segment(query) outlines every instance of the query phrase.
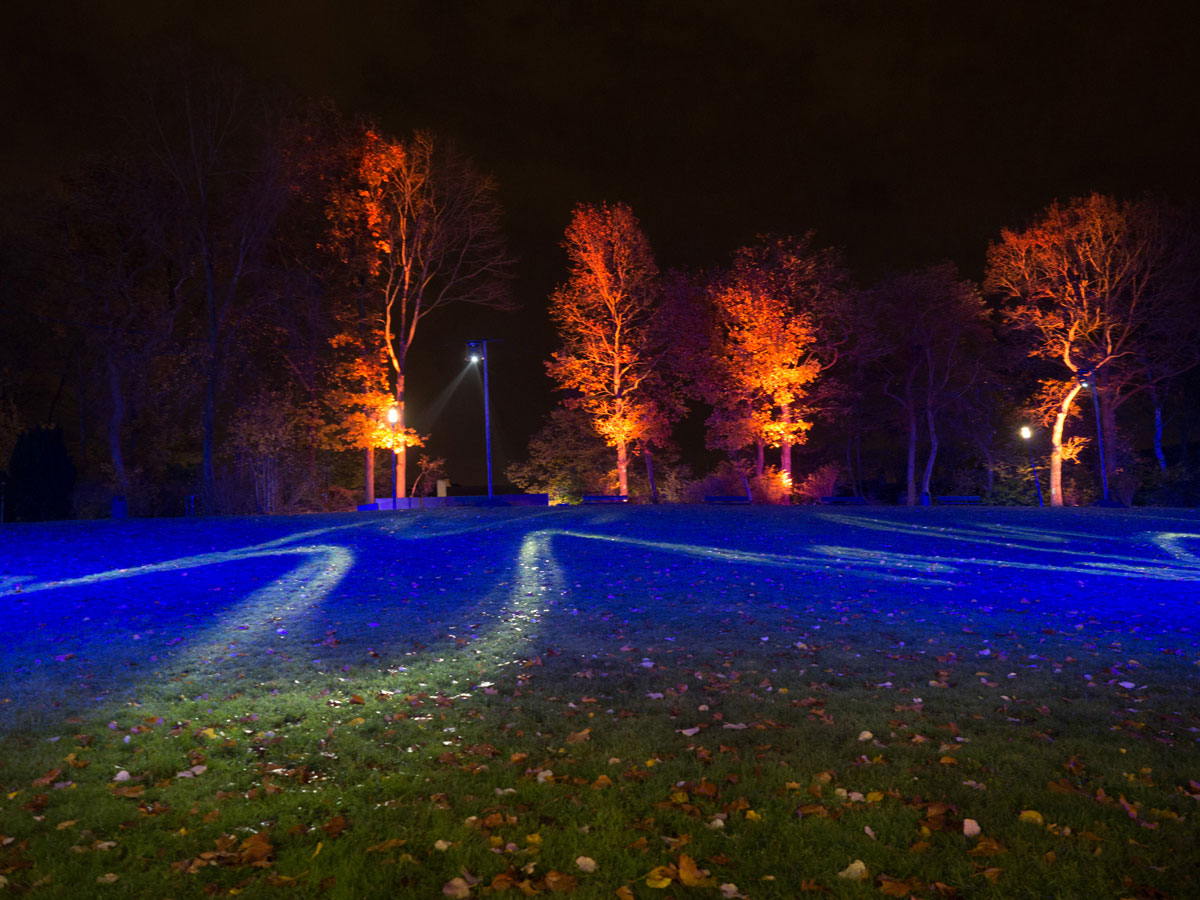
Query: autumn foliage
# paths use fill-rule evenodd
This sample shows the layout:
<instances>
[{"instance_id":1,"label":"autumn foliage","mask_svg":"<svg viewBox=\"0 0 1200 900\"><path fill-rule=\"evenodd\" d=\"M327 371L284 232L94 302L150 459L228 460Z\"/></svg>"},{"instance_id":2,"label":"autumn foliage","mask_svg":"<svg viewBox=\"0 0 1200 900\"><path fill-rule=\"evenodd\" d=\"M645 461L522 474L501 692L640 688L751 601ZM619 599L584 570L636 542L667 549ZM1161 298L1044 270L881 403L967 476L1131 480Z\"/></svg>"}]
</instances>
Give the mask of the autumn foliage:
<instances>
[{"instance_id":1,"label":"autumn foliage","mask_svg":"<svg viewBox=\"0 0 1200 900\"><path fill-rule=\"evenodd\" d=\"M550 312L563 344L547 364L548 372L561 389L572 392L568 402L586 410L596 431L616 450L619 494L628 495L629 445L661 427L663 412L650 390L660 349L655 344L654 320L658 270L648 242L629 206L577 206L563 242L570 264L568 281L557 289L551 299Z\"/></svg>"}]
</instances>

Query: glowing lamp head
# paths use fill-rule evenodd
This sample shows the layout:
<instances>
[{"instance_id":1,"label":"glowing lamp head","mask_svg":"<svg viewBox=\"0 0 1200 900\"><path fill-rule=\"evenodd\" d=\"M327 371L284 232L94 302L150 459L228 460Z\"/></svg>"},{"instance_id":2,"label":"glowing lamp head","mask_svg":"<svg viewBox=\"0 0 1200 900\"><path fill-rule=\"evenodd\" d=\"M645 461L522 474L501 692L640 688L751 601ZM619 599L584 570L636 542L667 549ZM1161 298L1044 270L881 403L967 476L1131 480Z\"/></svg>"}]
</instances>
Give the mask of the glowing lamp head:
<instances>
[{"instance_id":1,"label":"glowing lamp head","mask_svg":"<svg viewBox=\"0 0 1200 900\"><path fill-rule=\"evenodd\" d=\"M1020 431L1021 437L1027 440L1031 439L1031 429L1027 426L1023 426Z\"/></svg>"},{"instance_id":2,"label":"glowing lamp head","mask_svg":"<svg viewBox=\"0 0 1200 900\"><path fill-rule=\"evenodd\" d=\"M476 353L472 353L469 358L469 361L474 364L477 364L480 360L481 357Z\"/></svg>"},{"instance_id":3,"label":"glowing lamp head","mask_svg":"<svg viewBox=\"0 0 1200 900\"><path fill-rule=\"evenodd\" d=\"M399 413L397 407L393 407L388 410L387 418L389 422L393 425L397 423L399 419Z\"/></svg>"}]
</instances>

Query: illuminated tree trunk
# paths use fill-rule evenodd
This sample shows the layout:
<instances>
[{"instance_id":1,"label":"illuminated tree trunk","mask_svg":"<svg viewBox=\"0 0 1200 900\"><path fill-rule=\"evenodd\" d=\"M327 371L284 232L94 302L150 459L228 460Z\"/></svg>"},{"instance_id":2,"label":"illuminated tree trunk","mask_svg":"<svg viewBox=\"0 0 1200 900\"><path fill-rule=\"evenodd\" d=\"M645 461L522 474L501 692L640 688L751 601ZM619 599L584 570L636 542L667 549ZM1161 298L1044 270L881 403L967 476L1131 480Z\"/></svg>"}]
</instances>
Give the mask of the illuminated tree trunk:
<instances>
[{"instance_id":1,"label":"illuminated tree trunk","mask_svg":"<svg viewBox=\"0 0 1200 900\"><path fill-rule=\"evenodd\" d=\"M371 504L375 502L375 456L373 447L367 447L365 450L365 468L364 503Z\"/></svg>"},{"instance_id":2,"label":"illuminated tree trunk","mask_svg":"<svg viewBox=\"0 0 1200 900\"><path fill-rule=\"evenodd\" d=\"M781 471L785 485L788 489L789 495L792 482L792 449L793 443L790 428L792 421L792 412L790 404L785 403L781 405L781 422L783 426L783 431L781 443Z\"/></svg>"},{"instance_id":3,"label":"illuminated tree trunk","mask_svg":"<svg viewBox=\"0 0 1200 900\"><path fill-rule=\"evenodd\" d=\"M1075 397L1082 388L1077 382L1062 401L1053 421L1051 433L1050 480L1051 507L1060 507L1064 505L1062 489L1062 464L1063 460L1062 445L1065 422Z\"/></svg>"},{"instance_id":4,"label":"illuminated tree trunk","mask_svg":"<svg viewBox=\"0 0 1200 900\"><path fill-rule=\"evenodd\" d=\"M628 475L627 471L628 467L627 444L623 439L616 442L617 460L617 466L619 487L618 491L621 496L628 496Z\"/></svg>"}]
</instances>

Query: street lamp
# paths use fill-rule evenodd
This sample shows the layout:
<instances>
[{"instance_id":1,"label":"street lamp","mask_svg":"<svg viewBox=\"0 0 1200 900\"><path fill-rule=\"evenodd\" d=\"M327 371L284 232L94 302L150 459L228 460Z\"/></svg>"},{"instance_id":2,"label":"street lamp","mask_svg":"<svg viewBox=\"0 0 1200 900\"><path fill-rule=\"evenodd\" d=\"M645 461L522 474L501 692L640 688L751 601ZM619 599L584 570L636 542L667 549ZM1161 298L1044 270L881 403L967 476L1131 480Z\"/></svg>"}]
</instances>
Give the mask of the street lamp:
<instances>
[{"instance_id":1,"label":"street lamp","mask_svg":"<svg viewBox=\"0 0 1200 900\"><path fill-rule=\"evenodd\" d=\"M1040 481L1032 452L1030 440L1032 435L1031 429L1027 426L1023 426L1020 431L1021 437L1026 441L1031 469L1034 479L1040 508L1045 506L1040 486Z\"/></svg>"},{"instance_id":2,"label":"street lamp","mask_svg":"<svg viewBox=\"0 0 1200 900\"><path fill-rule=\"evenodd\" d=\"M393 454L392 479L392 489L393 511L397 509L398 489L397 483L398 461L397 436L397 426L399 418L399 410L394 406L388 409L388 420L391 424L392 430L392 440L391 442Z\"/></svg>"},{"instance_id":3,"label":"street lamp","mask_svg":"<svg viewBox=\"0 0 1200 900\"><path fill-rule=\"evenodd\" d=\"M1108 505L1110 501L1107 471L1105 461L1103 433L1098 400L1098 393L1093 370L1079 372L1077 376L1081 388L1090 389L1093 401L1097 433L1097 445L1099 457L1104 505Z\"/></svg>"},{"instance_id":4,"label":"street lamp","mask_svg":"<svg viewBox=\"0 0 1200 900\"><path fill-rule=\"evenodd\" d=\"M492 460L490 430L490 415L487 348L488 340L469 342L467 346L471 349L470 362L476 364L482 362L483 370L483 379L485 426L485 439L487 470L488 497L494 496L493 489Z\"/></svg>"}]
</instances>

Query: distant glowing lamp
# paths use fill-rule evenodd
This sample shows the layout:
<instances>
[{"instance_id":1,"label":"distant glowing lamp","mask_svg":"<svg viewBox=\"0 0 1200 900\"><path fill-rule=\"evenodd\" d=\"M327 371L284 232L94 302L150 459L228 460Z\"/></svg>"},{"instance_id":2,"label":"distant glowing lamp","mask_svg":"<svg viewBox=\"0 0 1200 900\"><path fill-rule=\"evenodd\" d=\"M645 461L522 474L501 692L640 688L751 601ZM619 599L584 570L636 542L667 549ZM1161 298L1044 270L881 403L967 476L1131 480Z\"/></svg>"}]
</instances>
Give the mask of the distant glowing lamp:
<instances>
[{"instance_id":1,"label":"distant glowing lamp","mask_svg":"<svg viewBox=\"0 0 1200 900\"><path fill-rule=\"evenodd\" d=\"M1023 426L1020 431L1021 437L1027 441L1031 438L1032 434L1031 429L1027 426Z\"/></svg>"}]
</instances>

